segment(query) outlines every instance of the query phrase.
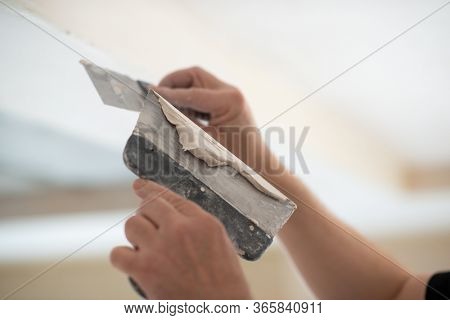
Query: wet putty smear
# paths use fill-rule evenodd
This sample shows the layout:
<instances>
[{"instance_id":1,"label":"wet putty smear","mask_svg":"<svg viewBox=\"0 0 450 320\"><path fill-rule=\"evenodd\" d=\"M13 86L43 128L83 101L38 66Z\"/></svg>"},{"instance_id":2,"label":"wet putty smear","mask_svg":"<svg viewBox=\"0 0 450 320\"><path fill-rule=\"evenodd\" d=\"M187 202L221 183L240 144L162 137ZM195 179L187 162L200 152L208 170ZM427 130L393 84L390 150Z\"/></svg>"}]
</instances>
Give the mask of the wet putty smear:
<instances>
[{"instance_id":1,"label":"wet putty smear","mask_svg":"<svg viewBox=\"0 0 450 320\"><path fill-rule=\"evenodd\" d=\"M179 136L179 141L182 146L183 150L188 151L198 158L206 162L208 166L230 166L238 172L256 188L260 191L275 199L282 201L287 200L288 198L228 150L209 135L186 116L155 91L153 91L158 98L163 113L169 122L175 126Z\"/></svg>"}]
</instances>

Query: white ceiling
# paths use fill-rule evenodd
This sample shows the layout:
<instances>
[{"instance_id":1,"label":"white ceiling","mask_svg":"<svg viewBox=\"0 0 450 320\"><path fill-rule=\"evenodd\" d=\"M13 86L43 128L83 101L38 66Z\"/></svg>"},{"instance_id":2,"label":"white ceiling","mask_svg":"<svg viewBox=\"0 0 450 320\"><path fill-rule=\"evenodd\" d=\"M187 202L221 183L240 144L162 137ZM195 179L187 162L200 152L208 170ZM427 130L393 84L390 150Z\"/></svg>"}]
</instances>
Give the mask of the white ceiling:
<instances>
[{"instance_id":1,"label":"white ceiling","mask_svg":"<svg viewBox=\"0 0 450 320\"><path fill-rule=\"evenodd\" d=\"M87 1L36 0L32 1L20 1L50 22L139 69L147 68L155 80L170 70L195 64L205 66L240 86L249 97L260 124L270 120L285 108L321 85L443 4L441 0L419 1L387 1L284 1L240 1L236 0L217 2L198 0L168 2L135 0L125 2L105 0ZM273 125L297 125L312 112L302 109L319 109L342 115L364 134L374 136L403 162L411 166L447 166L450 162L450 149L447 142L450 137L450 110L449 106L450 82L450 36L450 5L382 50L299 107L273 122ZM318 125L317 130L327 130Z\"/></svg>"},{"instance_id":2,"label":"white ceiling","mask_svg":"<svg viewBox=\"0 0 450 320\"><path fill-rule=\"evenodd\" d=\"M279 71L295 90L299 98L319 86L430 13L445 2L439 1L288 1L281 4L277 1L235 1L226 2L188 1L189 14L204 23L213 34L220 35L221 42L234 43L233 47L244 47L265 65L270 65ZM343 112L355 121L362 123L385 143L396 149L406 161L419 165L447 165L450 161L450 68L450 5L376 54L320 93L317 101ZM301 110L287 114L280 120L295 124L295 117L302 115Z\"/></svg>"},{"instance_id":3,"label":"white ceiling","mask_svg":"<svg viewBox=\"0 0 450 320\"><path fill-rule=\"evenodd\" d=\"M180 67L201 65L242 88L249 100L260 124L267 122L287 107L439 6L440 1L342 1L336 2L314 1L277 1L226 1L219 4L205 1L164 2L141 0L124 1L91 0L69 1L38 0L30 1L8 2L63 41L98 64L155 82L166 73ZM450 223L448 190L425 192L411 195L392 190L388 179L381 187L363 177L391 176L405 166L440 167L450 164L449 60L450 42L448 35L450 11L449 6L296 108L272 123L280 127L310 125L311 129L305 145L305 156L312 174L302 177L339 216L364 231L377 231L448 228ZM122 164L120 153L135 124L137 114L103 106L78 60L79 56L0 4L0 38L1 42L0 103L1 130L0 187L6 190L14 180L20 190L27 179L37 184L92 184L130 181L132 177ZM283 146L276 146L275 151L280 154L287 153ZM21 174L25 182L19 183Z\"/></svg>"}]
</instances>

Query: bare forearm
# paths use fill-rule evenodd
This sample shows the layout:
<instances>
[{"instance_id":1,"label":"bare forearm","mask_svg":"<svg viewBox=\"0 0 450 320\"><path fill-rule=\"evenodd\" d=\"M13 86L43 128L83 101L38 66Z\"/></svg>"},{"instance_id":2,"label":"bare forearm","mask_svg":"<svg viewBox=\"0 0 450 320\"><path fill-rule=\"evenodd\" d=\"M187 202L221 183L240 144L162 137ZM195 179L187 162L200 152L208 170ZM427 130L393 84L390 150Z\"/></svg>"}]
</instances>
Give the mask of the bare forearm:
<instances>
[{"instance_id":1,"label":"bare forearm","mask_svg":"<svg viewBox=\"0 0 450 320\"><path fill-rule=\"evenodd\" d=\"M402 300L412 300L425 299L426 289L427 291L427 285L431 277L431 274L423 274L416 277L410 276L404 283L401 289L395 297L395 299Z\"/></svg>"},{"instance_id":2,"label":"bare forearm","mask_svg":"<svg viewBox=\"0 0 450 320\"><path fill-rule=\"evenodd\" d=\"M291 218L280 233L281 240L301 273L317 297L328 299L391 299L397 297L411 277L401 268L392 262L381 253L377 252L372 245L368 244L366 239L333 216L329 212L309 191L295 176L284 169L280 171L281 165L264 145L261 140L254 145L257 156L248 158L249 165L253 166L269 181L294 201L298 207Z\"/></svg>"},{"instance_id":3,"label":"bare forearm","mask_svg":"<svg viewBox=\"0 0 450 320\"><path fill-rule=\"evenodd\" d=\"M252 167L298 204L298 208L281 232L280 237L295 263L315 293L320 298L396 298L406 287L411 277L365 244L363 238L335 218L316 200L302 183L293 175L286 171L265 146L260 137L259 130L255 127L251 112L243 96L238 89L218 79L204 70L196 67L174 72L163 78L156 90L171 102L201 112L208 112L210 116L209 126L203 128L236 155Z\"/></svg>"}]
</instances>

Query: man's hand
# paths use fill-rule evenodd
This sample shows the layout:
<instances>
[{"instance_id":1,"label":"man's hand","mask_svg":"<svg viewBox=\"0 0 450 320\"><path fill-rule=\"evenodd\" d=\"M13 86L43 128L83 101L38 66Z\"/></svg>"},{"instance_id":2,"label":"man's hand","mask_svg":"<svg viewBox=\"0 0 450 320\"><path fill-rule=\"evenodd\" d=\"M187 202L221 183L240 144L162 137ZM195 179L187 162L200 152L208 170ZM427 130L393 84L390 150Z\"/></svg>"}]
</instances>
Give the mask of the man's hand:
<instances>
[{"instance_id":1,"label":"man's hand","mask_svg":"<svg viewBox=\"0 0 450 320\"><path fill-rule=\"evenodd\" d=\"M209 113L211 117L210 122L210 126L248 126L254 124L250 111L241 92L236 88L218 79L211 74L199 67L192 67L190 68L176 71L165 76L154 89L168 100L174 104L201 112Z\"/></svg>"},{"instance_id":2,"label":"man's hand","mask_svg":"<svg viewBox=\"0 0 450 320\"><path fill-rule=\"evenodd\" d=\"M116 267L133 278L150 299L250 299L250 292L236 254L223 226L217 219L192 202L153 182L144 180L137 180L133 186L137 195L142 198L142 203L138 213L127 221L125 227L126 236L134 248L126 247L115 247L111 253L111 262Z\"/></svg>"},{"instance_id":3,"label":"man's hand","mask_svg":"<svg viewBox=\"0 0 450 320\"><path fill-rule=\"evenodd\" d=\"M233 153L244 161L247 161L248 155L249 143L259 137L259 132L255 126L250 109L240 91L236 88L218 79L209 73L198 67L194 67L176 71L164 77L158 86L153 88L157 92L169 101L175 105L191 109L196 111L210 114L209 126L205 126L196 121L196 123Z\"/></svg>"}]
</instances>

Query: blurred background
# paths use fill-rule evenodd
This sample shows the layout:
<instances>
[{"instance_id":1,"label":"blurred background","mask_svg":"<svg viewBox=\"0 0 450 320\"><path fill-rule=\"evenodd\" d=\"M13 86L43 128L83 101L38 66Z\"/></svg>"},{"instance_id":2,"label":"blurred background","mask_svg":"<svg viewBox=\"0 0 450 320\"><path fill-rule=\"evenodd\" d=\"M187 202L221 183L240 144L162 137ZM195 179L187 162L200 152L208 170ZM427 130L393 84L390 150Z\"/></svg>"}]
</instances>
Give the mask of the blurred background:
<instances>
[{"instance_id":1,"label":"blurred background","mask_svg":"<svg viewBox=\"0 0 450 320\"><path fill-rule=\"evenodd\" d=\"M78 0L1 1L20 12L20 16L0 2L0 297L5 296L35 277L39 277L11 295L11 299L136 299L125 277L110 266L108 256L112 246L125 243L122 220L139 204L130 187L134 177L122 163L122 149L136 122L137 114L103 105L79 61L81 54L99 65L155 83L167 73L179 68L199 65L240 88L249 102L259 125L267 123L281 112L440 6L442 0L412 1L237 1ZM297 164L290 163L300 177L336 215L368 237L371 241L413 272L430 272L450 268L450 59L450 9L446 7L289 112L271 122L270 126L285 129L295 126L298 136L306 125L311 128L301 151L311 173L305 175ZM242 262L256 298L303 299L312 297L299 275L295 273L282 247L276 242L259 262ZM289 158L289 144L272 143L273 151L285 158Z\"/></svg>"}]
</instances>

